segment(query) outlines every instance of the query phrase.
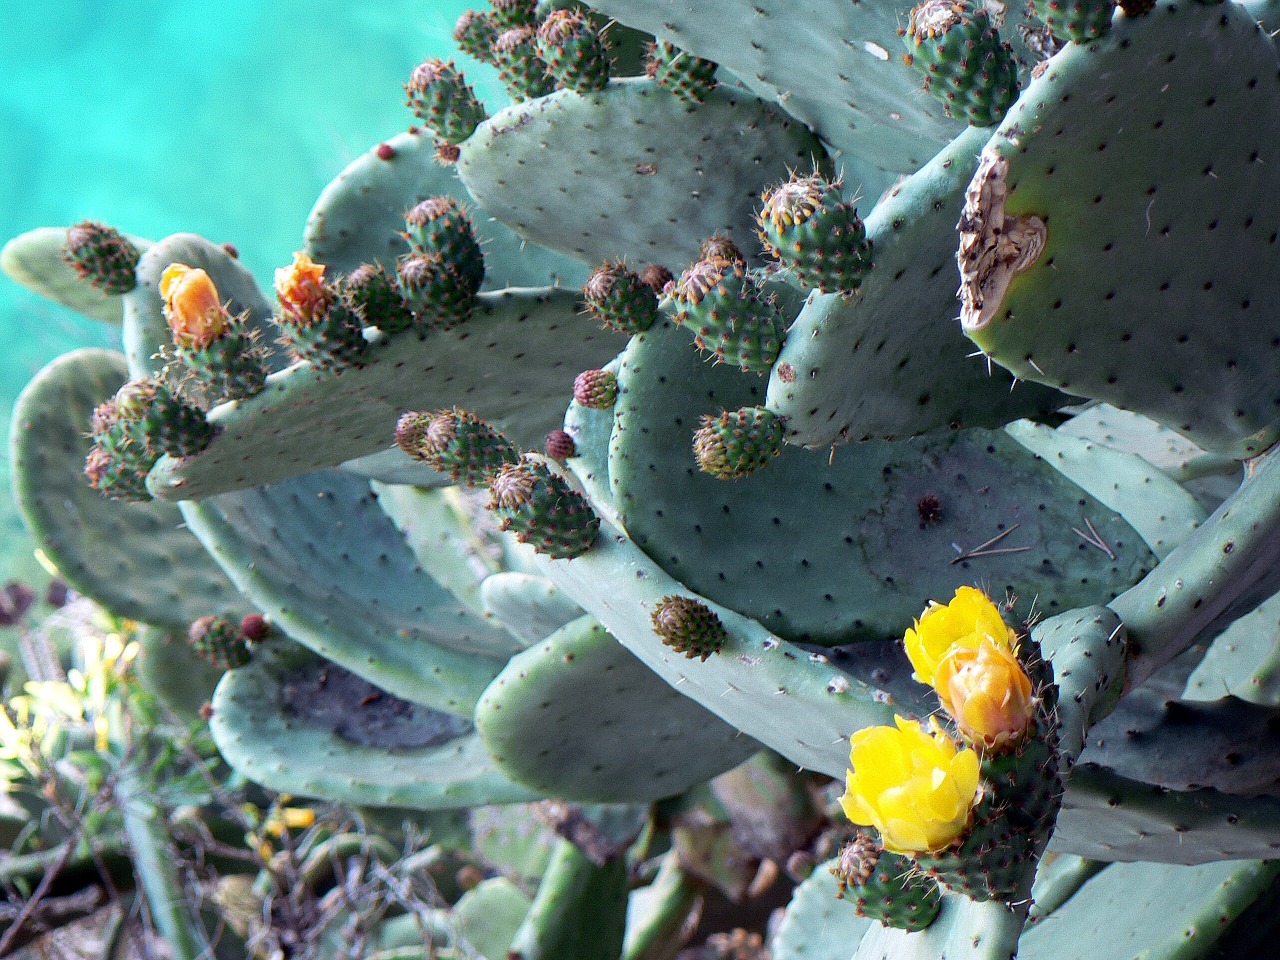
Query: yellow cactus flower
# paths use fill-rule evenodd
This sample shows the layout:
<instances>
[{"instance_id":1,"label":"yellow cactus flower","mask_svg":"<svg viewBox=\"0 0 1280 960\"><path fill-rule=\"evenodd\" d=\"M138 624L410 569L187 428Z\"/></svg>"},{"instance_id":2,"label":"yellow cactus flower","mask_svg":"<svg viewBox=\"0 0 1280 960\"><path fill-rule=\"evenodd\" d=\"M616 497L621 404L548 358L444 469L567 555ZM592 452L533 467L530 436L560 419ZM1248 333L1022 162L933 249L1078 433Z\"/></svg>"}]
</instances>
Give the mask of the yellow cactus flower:
<instances>
[{"instance_id":1,"label":"yellow cactus flower","mask_svg":"<svg viewBox=\"0 0 1280 960\"><path fill-rule=\"evenodd\" d=\"M979 759L976 752L955 742L933 721L929 732L918 723L895 715L896 727L881 726L862 729L851 737L850 769L846 779L846 790L839 801L851 823L876 828L886 850L901 854L936 852L948 847L965 832L979 794Z\"/></svg>"},{"instance_id":2,"label":"yellow cactus flower","mask_svg":"<svg viewBox=\"0 0 1280 960\"><path fill-rule=\"evenodd\" d=\"M296 252L291 266L278 268L275 272L275 290L283 311L288 315L292 322L305 326L315 323L327 312L333 299L330 291L325 288L323 277L326 267L312 261L308 255L302 252Z\"/></svg>"},{"instance_id":3,"label":"yellow cactus flower","mask_svg":"<svg viewBox=\"0 0 1280 960\"><path fill-rule=\"evenodd\" d=\"M969 741L984 748L984 752L999 751L1017 744L1031 727L1035 706L1030 679L1012 650L988 637L984 637L977 648L960 647L953 650L938 667L934 683L942 706L955 721L960 733Z\"/></svg>"},{"instance_id":4,"label":"yellow cactus flower","mask_svg":"<svg viewBox=\"0 0 1280 960\"><path fill-rule=\"evenodd\" d=\"M933 601L904 636L905 649L914 669L914 678L937 689L936 677L939 665L956 648L976 649L985 637L1010 651L1016 651L1016 633L1004 623L999 610L986 594L974 587L963 586L957 589L951 602L943 605Z\"/></svg>"},{"instance_id":5,"label":"yellow cactus flower","mask_svg":"<svg viewBox=\"0 0 1280 960\"><path fill-rule=\"evenodd\" d=\"M206 271L179 263L172 263L162 273L159 289L164 301L164 313L176 344L185 348L204 349L225 334L232 322L231 315L221 301L217 289Z\"/></svg>"}]
</instances>

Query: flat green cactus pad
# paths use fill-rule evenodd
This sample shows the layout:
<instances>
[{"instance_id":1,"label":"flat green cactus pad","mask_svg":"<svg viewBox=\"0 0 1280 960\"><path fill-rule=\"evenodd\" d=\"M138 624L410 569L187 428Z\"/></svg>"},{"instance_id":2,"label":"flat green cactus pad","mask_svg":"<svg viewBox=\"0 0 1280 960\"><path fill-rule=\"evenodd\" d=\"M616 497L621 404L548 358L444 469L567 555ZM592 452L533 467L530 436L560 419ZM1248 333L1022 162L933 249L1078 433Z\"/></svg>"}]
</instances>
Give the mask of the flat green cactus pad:
<instances>
[{"instance_id":1,"label":"flat green cactus pad","mask_svg":"<svg viewBox=\"0 0 1280 960\"><path fill-rule=\"evenodd\" d=\"M211 729L224 759L249 779L280 792L319 797L337 802L429 810L531 800L536 795L510 782L492 766L469 721L402 700L300 646L276 641L257 650L250 665L227 674L214 696Z\"/></svg>"},{"instance_id":2,"label":"flat green cactus pad","mask_svg":"<svg viewBox=\"0 0 1280 960\"><path fill-rule=\"evenodd\" d=\"M717 231L729 233L744 250L757 250L753 215L763 188L786 177L788 168L809 169L825 155L820 143L800 124L745 92L720 90L693 107L645 78L613 80L603 92L581 95L568 90L509 107L488 120L463 144L458 174L482 207L523 237L592 263L627 257L632 263L660 263L677 272L696 257L700 242Z\"/></svg>"},{"instance_id":3,"label":"flat green cactus pad","mask_svg":"<svg viewBox=\"0 0 1280 960\"><path fill-rule=\"evenodd\" d=\"M481 598L485 614L504 626L512 635L529 644L537 643L582 615L582 609L545 577L514 571L501 571L490 576L481 583Z\"/></svg>"},{"instance_id":4,"label":"flat green cactus pad","mask_svg":"<svg viewBox=\"0 0 1280 960\"><path fill-rule=\"evenodd\" d=\"M623 357L616 423L610 453L610 475L622 520L632 540L687 588L749 616L786 639L832 644L900 635L929 599L948 600L959 585L980 583L998 597L1006 592L1037 599L1037 608L1046 615L1109 599L1142 577L1155 563L1151 550L1127 522L1002 431L970 430L893 443L871 442L841 447L835 455L789 448L754 476L730 482L717 480L697 470L689 444L699 416L759 403L760 386L738 372L701 361L684 332L663 323L634 338ZM1091 522L1107 548L1088 545L1072 528L1086 530Z\"/></svg>"},{"instance_id":5,"label":"flat green cactus pad","mask_svg":"<svg viewBox=\"0 0 1280 960\"><path fill-rule=\"evenodd\" d=\"M1029 422L1017 422L1006 427L1006 432L1032 453L1051 463L1053 467L1107 507L1124 517L1158 558L1163 559L1205 521L1207 513L1194 497L1141 456L1083 440L1069 433Z\"/></svg>"},{"instance_id":6,"label":"flat green cactus pad","mask_svg":"<svg viewBox=\"0 0 1280 960\"><path fill-rule=\"evenodd\" d=\"M1117 18L1114 30L1086 46L1071 45L1028 87L984 152L965 210L962 258L965 331L982 350L1017 376L1144 413L1213 452L1241 458L1253 456L1280 438L1280 330L1271 307L1280 296L1280 275L1273 269L1280 232L1280 92L1275 45L1238 4L1163 3L1147 17Z\"/></svg>"},{"instance_id":7,"label":"flat green cactus pad","mask_svg":"<svg viewBox=\"0 0 1280 960\"><path fill-rule=\"evenodd\" d=\"M1024 924L1026 903L1013 910L995 901L977 902L957 894L945 893L938 917L925 930L914 933L873 924L863 937L853 955L853 960L1006 960L1017 954L1019 938Z\"/></svg>"},{"instance_id":8,"label":"flat green cactus pad","mask_svg":"<svg viewBox=\"0 0 1280 960\"><path fill-rule=\"evenodd\" d=\"M677 794L744 761L761 748L757 742L712 715L698 703L673 690L589 616L579 618L512 659L486 691L476 708L475 723L495 763L511 778L534 789L568 799L607 802L649 801Z\"/></svg>"},{"instance_id":9,"label":"flat green cactus pad","mask_svg":"<svg viewBox=\"0 0 1280 960\"><path fill-rule=\"evenodd\" d=\"M591 0L590 6L730 69L746 87L809 125L843 157L852 185L873 200L900 174L914 171L964 128L963 121L948 119L940 102L922 92L920 78L903 61L904 48L897 31L906 25L912 0L886 0L852 3L842 0L811 0L800 17L789 0L715 0L693 4L671 0ZM1028 22L1018 3L1000 4L1007 15L1000 32L1028 64L1035 62L1021 42L1018 28ZM859 164L868 169L858 177L852 176Z\"/></svg>"},{"instance_id":10,"label":"flat green cactus pad","mask_svg":"<svg viewBox=\"0 0 1280 960\"><path fill-rule=\"evenodd\" d=\"M506 960L511 943L532 903L532 899L510 880L501 875L483 881L460 898L451 914L459 936L468 943L483 960Z\"/></svg>"},{"instance_id":11,"label":"flat green cactus pad","mask_svg":"<svg viewBox=\"0 0 1280 960\"><path fill-rule=\"evenodd\" d=\"M1142 863L1114 863L1090 880L1057 910L1027 928L1017 953L1021 960L1128 960L1135 957L1163 960L1215 957L1214 948L1245 910L1270 890L1280 872L1280 862L1228 861L1194 866Z\"/></svg>"},{"instance_id":12,"label":"flat green cactus pad","mask_svg":"<svg viewBox=\"0 0 1280 960\"><path fill-rule=\"evenodd\" d=\"M1280 709L1254 704L1228 695L1210 701L1186 702L1174 699L1178 691L1157 682L1159 677L1128 692L1113 712L1090 730L1082 760L1146 783L1176 790L1215 789L1227 794L1248 796L1272 792L1280 776L1280 732Z\"/></svg>"},{"instance_id":13,"label":"flat green cactus pad","mask_svg":"<svg viewBox=\"0 0 1280 960\"><path fill-rule=\"evenodd\" d=\"M1280 706L1280 593L1241 618L1213 640L1204 658L1188 680L1185 695L1188 699L1212 701L1228 694L1259 705Z\"/></svg>"},{"instance_id":14,"label":"flat green cactus pad","mask_svg":"<svg viewBox=\"0 0 1280 960\"><path fill-rule=\"evenodd\" d=\"M296 640L395 695L418 704L468 716L484 688L520 644L502 630L485 622L425 573L400 532L382 511L365 481L339 471L320 471L284 482L181 506L188 524L230 576L274 623Z\"/></svg>"},{"instance_id":15,"label":"flat green cactus pad","mask_svg":"<svg viewBox=\"0 0 1280 960\"><path fill-rule=\"evenodd\" d=\"M452 167L440 165L434 158L434 139L428 132L398 134L356 159L323 191L309 217L304 234L304 249L316 262L325 264L336 274L347 274L363 263L378 262L392 270L398 258L410 252L404 236L404 213L421 201L433 196L448 195L468 204L471 198ZM478 239L483 243L486 268L484 289L557 285L580 287L589 273L587 265L524 241L508 228L479 211L472 217Z\"/></svg>"},{"instance_id":16,"label":"flat green cactus pad","mask_svg":"<svg viewBox=\"0 0 1280 960\"><path fill-rule=\"evenodd\" d=\"M11 435L14 496L36 542L73 588L121 616L182 631L198 617L214 613L246 614L252 609L184 525L177 507L160 502L140 503L112 501L88 486L83 462L91 446L87 428L93 408L111 397L128 378L124 356L109 350L86 349L64 354L43 369L22 392L15 405Z\"/></svg>"},{"instance_id":17,"label":"flat green cactus pad","mask_svg":"<svg viewBox=\"0 0 1280 960\"><path fill-rule=\"evenodd\" d=\"M195 234L179 233L167 237L150 247L140 260L137 268L138 286L125 295L123 338L131 376L142 376L159 371L165 364L156 354L161 347L171 344L171 334L163 313L163 300L158 291L163 270L175 262L206 270L230 312L235 316L247 311L249 328L264 331L260 343L268 352L268 366L275 370L289 363L288 357L276 347L274 328L270 322L273 306L262 293L251 273L222 247Z\"/></svg>"},{"instance_id":18,"label":"flat green cactus pad","mask_svg":"<svg viewBox=\"0 0 1280 960\"><path fill-rule=\"evenodd\" d=\"M270 377L264 393L245 401L222 404L209 415L221 432L202 454L178 460L163 458L149 478L158 497L193 500L232 490L260 485L384 450L393 437L396 418L407 409L430 410L459 405L491 422L517 444L538 449L547 431L559 426L574 377L580 370L608 362L622 346L625 338L600 329L579 311L575 293L542 287L481 294L475 317L450 331L434 331L424 339L409 330L373 347L365 364L334 376L301 363Z\"/></svg>"},{"instance_id":19,"label":"flat green cactus pad","mask_svg":"<svg viewBox=\"0 0 1280 960\"><path fill-rule=\"evenodd\" d=\"M660 678L745 733L787 757L801 767L842 779L848 764L848 735L866 726L892 723L893 706L883 693L832 665L824 655L810 652L776 637L757 623L730 610L709 603L722 622L729 637L722 650L705 661L689 659L667 647L651 627L650 612L666 596L691 594L616 529L605 526L594 548L574 560L539 559L539 567Z\"/></svg>"},{"instance_id":20,"label":"flat green cactus pad","mask_svg":"<svg viewBox=\"0 0 1280 960\"><path fill-rule=\"evenodd\" d=\"M501 569L502 555L496 545L487 541L468 515L463 499L463 487L426 490L404 485L373 483L371 487L382 510L400 531L424 571L478 617L491 620L481 594L482 583Z\"/></svg>"},{"instance_id":21,"label":"flat green cactus pad","mask_svg":"<svg viewBox=\"0 0 1280 960\"><path fill-rule=\"evenodd\" d=\"M118 326L123 321L123 302L121 296L104 293L83 280L62 257L68 227L46 227L32 230L11 239L0 250L0 269L13 280L30 290L83 315ZM140 251L144 252L153 243L149 239L126 234L127 239Z\"/></svg>"},{"instance_id":22,"label":"flat green cactus pad","mask_svg":"<svg viewBox=\"0 0 1280 960\"><path fill-rule=\"evenodd\" d=\"M848 960L863 937L876 921L859 916L850 900L837 899L840 882L831 872L837 861L833 859L816 867L811 875L796 887L770 945L773 960Z\"/></svg>"},{"instance_id":23,"label":"flat green cactus pad","mask_svg":"<svg viewBox=\"0 0 1280 960\"><path fill-rule=\"evenodd\" d=\"M1144 861L1191 865L1223 860L1273 858L1280 847L1280 798L1270 796L1240 797L1210 789L1175 791L1142 782L1081 762L1073 768L1056 830L1048 848L1098 860L1119 861Z\"/></svg>"},{"instance_id":24,"label":"flat green cactus pad","mask_svg":"<svg viewBox=\"0 0 1280 960\"><path fill-rule=\"evenodd\" d=\"M1041 417L1068 399L1040 384L1015 384L1007 372L980 359L956 325L955 223L963 203L963 196L989 132L970 128L908 180L895 186L867 217L866 227L874 248L874 266L852 297L833 294L812 296L791 327L769 379L767 406L786 420L788 443L819 448L851 440L903 438L940 428L970 426L995 427L1023 417Z\"/></svg>"}]
</instances>

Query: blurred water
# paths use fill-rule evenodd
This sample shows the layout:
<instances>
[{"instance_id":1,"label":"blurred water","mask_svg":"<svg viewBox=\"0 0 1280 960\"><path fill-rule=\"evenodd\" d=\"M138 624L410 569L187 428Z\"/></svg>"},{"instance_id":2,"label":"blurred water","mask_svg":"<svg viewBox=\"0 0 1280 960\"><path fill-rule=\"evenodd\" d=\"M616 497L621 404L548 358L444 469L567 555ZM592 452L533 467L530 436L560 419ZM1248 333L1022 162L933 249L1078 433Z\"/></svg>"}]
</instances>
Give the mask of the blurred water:
<instances>
[{"instance_id":1,"label":"blurred water","mask_svg":"<svg viewBox=\"0 0 1280 960\"><path fill-rule=\"evenodd\" d=\"M410 122L400 86L414 66L427 56L455 57L493 109L503 102L492 71L457 56L449 33L460 12L479 3L466 0L379 0L375 3L280 0L172 0L160 5L151 0L0 0L0 241L40 225L64 225L89 217L153 239L178 231L196 231L217 242L232 242L263 284L299 244L306 215L322 187L354 157ZM0 438L6 446L12 402L31 375L53 356L77 346L117 344L117 332L45 302L0 276ZM32 573L31 548L9 498L7 462L0 469L0 580Z\"/></svg>"}]
</instances>

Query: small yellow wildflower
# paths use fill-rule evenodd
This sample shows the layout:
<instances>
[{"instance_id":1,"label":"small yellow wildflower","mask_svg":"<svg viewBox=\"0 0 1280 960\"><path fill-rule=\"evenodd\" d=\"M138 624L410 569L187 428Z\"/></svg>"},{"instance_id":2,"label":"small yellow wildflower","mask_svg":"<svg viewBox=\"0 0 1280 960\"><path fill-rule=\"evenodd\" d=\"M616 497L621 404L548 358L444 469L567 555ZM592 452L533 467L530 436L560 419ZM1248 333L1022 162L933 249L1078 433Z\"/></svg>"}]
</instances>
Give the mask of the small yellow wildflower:
<instances>
[{"instance_id":1,"label":"small yellow wildflower","mask_svg":"<svg viewBox=\"0 0 1280 960\"><path fill-rule=\"evenodd\" d=\"M175 343L182 347L204 349L225 334L232 322L230 314L219 298L218 291L205 270L173 262L162 273L159 289L164 301L164 315L170 327Z\"/></svg>"},{"instance_id":2,"label":"small yellow wildflower","mask_svg":"<svg viewBox=\"0 0 1280 960\"><path fill-rule=\"evenodd\" d=\"M1030 728L1035 709L1031 682L1016 656L1005 646L985 636L977 648L961 647L952 651L938 667L935 684L942 706L954 720L961 734L973 744L983 746L984 752L997 751L1017 744Z\"/></svg>"},{"instance_id":3,"label":"small yellow wildflower","mask_svg":"<svg viewBox=\"0 0 1280 960\"><path fill-rule=\"evenodd\" d=\"M904 637L905 649L914 669L914 678L937 689L936 677L939 665L956 648L977 649L985 637L1012 652L1016 650L1016 633L1004 623L998 608L982 591L974 587L962 586L956 590L954 598L947 605L932 601L912 629L907 630Z\"/></svg>"},{"instance_id":4,"label":"small yellow wildflower","mask_svg":"<svg viewBox=\"0 0 1280 960\"><path fill-rule=\"evenodd\" d=\"M296 323L307 326L319 321L328 310L332 302L332 293L326 289L323 280L325 265L314 263L306 253L296 251L292 265L276 269L274 278L275 290L283 311Z\"/></svg>"},{"instance_id":5,"label":"small yellow wildflower","mask_svg":"<svg viewBox=\"0 0 1280 960\"><path fill-rule=\"evenodd\" d=\"M918 723L895 715L896 727L881 726L862 729L851 737L850 769L846 779L846 790L840 801L844 812L852 823L876 828L886 850L902 854L936 852L950 845L965 832L979 794L979 757L973 750L959 746L933 722L929 733Z\"/></svg>"}]
</instances>

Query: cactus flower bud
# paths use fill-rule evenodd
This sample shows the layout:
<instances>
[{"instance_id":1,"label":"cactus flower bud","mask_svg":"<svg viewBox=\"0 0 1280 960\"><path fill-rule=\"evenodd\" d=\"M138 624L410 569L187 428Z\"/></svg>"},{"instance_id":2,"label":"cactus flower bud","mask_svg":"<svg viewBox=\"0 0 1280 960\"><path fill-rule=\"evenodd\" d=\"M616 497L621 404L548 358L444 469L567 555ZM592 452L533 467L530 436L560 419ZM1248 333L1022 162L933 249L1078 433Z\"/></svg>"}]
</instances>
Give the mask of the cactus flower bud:
<instances>
[{"instance_id":1,"label":"cactus flower bud","mask_svg":"<svg viewBox=\"0 0 1280 960\"><path fill-rule=\"evenodd\" d=\"M1018 744L1033 725L1036 704L1030 679L1010 647L984 636L977 648L958 647L940 663L933 683L943 708L953 718L960 733L985 753L1002 752Z\"/></svg>"},{"instance_id":2,"label":"cactus flower bud","mask_svg":"<svg viewBox=\"0 0 1280 960\"><path fill-rule=\"evenodd\" d=\"M850 768L846 778L846 790L839 802L852 823L876 828L886 851L907 854L942 851L962 836L969 825L972 809L978 799L980 765L978 753L955 742L933 722L928 732L919 723L895 716L896 727L876 726L859 730L851 736Z\"/></svg>"},{"instance_id":3,"label":"cactus flower bud","mask_svg":"<svg viewBox=\"0 0 1280 960\"><path fill-rule=\"evenodd\" d=\"M232 317L220 299L217 289L206 271L179 263L171 263L162 273L159 290L164 302L163 312L171 330L174 342L179 346L194 349L204 349L226 334L232 324Z\"/></svg>"},{"instance_id":4,"label":"cactus flower bud","mask_svg":"<svg viewBox=\"0 0 1280 960\"><path fill-rule=\"evenodd\" d=\"M68 228L64 249L64 258L80 276L96 288L108 294L117 295L128 292L136 286L136 266L140 257L138 249L116 229L105 224L86 220Z\"/></svg>"}]
</instances>

